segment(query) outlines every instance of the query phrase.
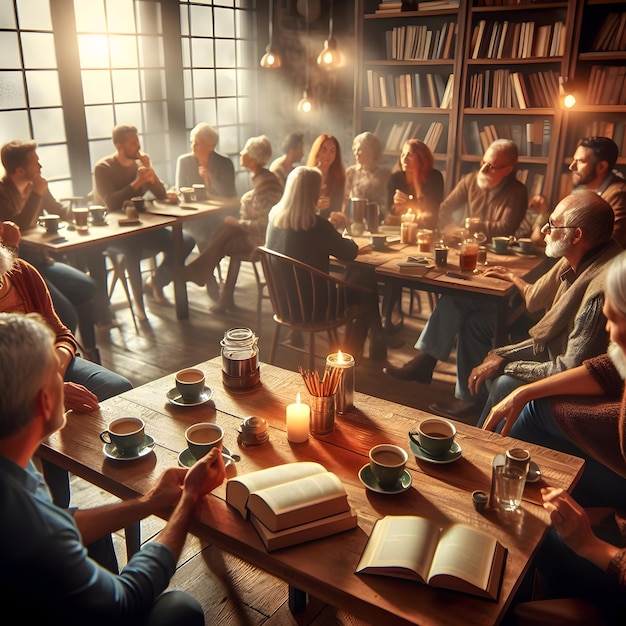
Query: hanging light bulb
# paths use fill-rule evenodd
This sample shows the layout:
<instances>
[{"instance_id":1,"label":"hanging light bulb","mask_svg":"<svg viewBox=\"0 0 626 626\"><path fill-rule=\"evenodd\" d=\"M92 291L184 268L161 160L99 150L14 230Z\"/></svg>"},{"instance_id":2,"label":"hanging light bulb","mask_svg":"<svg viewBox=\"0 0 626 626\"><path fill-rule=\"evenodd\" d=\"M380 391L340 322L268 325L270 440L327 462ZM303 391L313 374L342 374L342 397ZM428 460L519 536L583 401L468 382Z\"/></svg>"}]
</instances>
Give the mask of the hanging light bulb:
<instances>
[{"instance_id":1,"label":"hanging light bulb","mask_svg":"<svg viewBox=\"0 0 626 626\"><path fill-rule=\"evenodd\" d=\"M306 43L305 47L305 55L304 59L305 65L305 86L303 96L297 104L297 111L306 114L310 114L314 112L316 108L315 100L309 95L309 58L308 56L309 52L308 48L309 44L309 2L307 1L305 5Z\"/></svg>"},{"instance_id":2,"label":"hanging light bulb","mask_svg":"<svg viewBox=\"0 0 626 626\"><path fill-rule=\"evenodd\" d=\"M302 99L298 102L297 107L297 111L307 114L314 112L315 108L315 101L309 96L308 87L304 90Z\"/></svg>"},{"instance_id":3,"label":"hanging light bulb","mask_svg":"<svg viewBox=\"0 0 626 626\"><path fill-rule=\"evenodd\" d=\"M334 2L331 0L329 12L329 33L327 38L324 43L324 48L317 58L317 64L326 69L333 69L338 67L341 63L341 56L337 48L337 42L333 36L334 16Z\"/></svg>"},{"instance_id":4,"label":"hanging light bulb","mask_svg":"<svg viewBox=\"0 0 626 626\"><path fill-rule=\"evenodd\" d=\"M265 53L260 61L260 67L267 69L276 69L280 68L282 64L282 60L280 56L273 46L273 0L270 0L269 9L269 42Z\"/></svg>"},{"instance_id":5,"label":"hanging light bulb","mask_svg":"<svg viewBox=\"0 0 626 626\"><path fill-rule=\"evenodd\" d=\"M577 100L575 95L570 89L566 87L567 79L559 75L559 97L560 103L563 108L569 109L573 108L576 104Z\"/></svg>"}]
</instances>

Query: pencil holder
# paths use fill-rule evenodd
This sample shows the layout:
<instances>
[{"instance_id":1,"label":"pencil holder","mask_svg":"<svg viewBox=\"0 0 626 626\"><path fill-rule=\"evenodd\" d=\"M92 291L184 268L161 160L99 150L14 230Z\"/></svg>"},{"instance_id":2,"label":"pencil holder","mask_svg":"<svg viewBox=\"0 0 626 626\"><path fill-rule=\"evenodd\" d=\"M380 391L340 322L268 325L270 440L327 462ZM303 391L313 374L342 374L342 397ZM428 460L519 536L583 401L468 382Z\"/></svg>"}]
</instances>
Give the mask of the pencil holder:
<instances>
[{"instance_id":1,"label":"pencil holder","mask_svg":"<svg viewBox=\"0 0 626 626\"><path fill-rule=\"evenodd\" d=\"M326 435L332 432L334 428L336 400L335 395L329 396L311 396L311 433L314 437L322 435Z\"/></svg>"}]
</instances>

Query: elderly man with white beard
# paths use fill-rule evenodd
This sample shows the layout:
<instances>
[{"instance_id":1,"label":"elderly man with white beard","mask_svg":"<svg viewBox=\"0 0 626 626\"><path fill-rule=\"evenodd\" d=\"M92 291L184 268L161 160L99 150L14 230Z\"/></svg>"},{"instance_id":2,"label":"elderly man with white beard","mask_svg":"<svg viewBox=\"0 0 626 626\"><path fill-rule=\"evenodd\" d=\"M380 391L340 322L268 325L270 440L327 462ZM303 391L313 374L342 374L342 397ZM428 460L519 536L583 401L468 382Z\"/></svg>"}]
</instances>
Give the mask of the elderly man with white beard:
<instances>
[{"instance_id":1,"label":"elderly man with white beard","mask_svg":"<svg viewBox=\"0 0 626 626\"><path fill-rule=\"evenodd\" d=\"M546 255L560 260L532 286L512 275L503 268L495 267L488 273L513 282L523 295L527 309L531 312L545 311L543 318L529 330L529 339L517 344L497 348L489 353L482 362L471 371L467 382L470 393L478 394L487 381L492 380L487 401L478 424L481 427L491 408L517 387L578 366L585 360L605 352L608 344L604 311L604 276L607 263L621 252L621 248L612 238L614 215L611 206L594 192L584 190L571 194L558 203L543 231L546 243Z\"/></svg>"}]
</instances>

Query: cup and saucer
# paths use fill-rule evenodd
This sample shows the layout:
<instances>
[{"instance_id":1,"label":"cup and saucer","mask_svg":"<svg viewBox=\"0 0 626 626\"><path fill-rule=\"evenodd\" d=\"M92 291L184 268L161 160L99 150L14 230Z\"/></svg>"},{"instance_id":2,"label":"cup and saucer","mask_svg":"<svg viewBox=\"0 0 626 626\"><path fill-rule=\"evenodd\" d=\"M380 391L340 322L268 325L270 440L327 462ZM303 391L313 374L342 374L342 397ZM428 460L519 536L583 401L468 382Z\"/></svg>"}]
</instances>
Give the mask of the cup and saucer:
<instances>
[{"instance_id":1,"label":"cup and saucer","mask_svg":"<svg viewBox=\"0 0 626 626\"><path fill-rule=\"evenodd\" d=\"M174 405L183 407L200 406L210 401L212 397L213 393L211 388L205 385L203 390L195 400L188 400L184 399L180 391L175 387L169 390L166 395L168 402Z\"/></svg>"},{"instance_id":2,"label":"cup and saucer","mask_svg":"<svg viewBox=\"0 0 626 626\"><path fill-rule=\"evenodd\" d=\"M541 470L536 462L531 459L529 463L529 467L527 472L526 481L528 483L533 483L537 482L541 479L542 475ZM493 459L493 466L505 465L505 454L497 454Z\"/></svg>"},{"instance_id":3,"label":"cup and saucer","mask_svg":"<svg viewBox=\"0 0 626 626\"><path fill-rule=\"evenodd\" d=\"M197 459L190 452L189 448L185 448L179 453L178 458L178 463L180 467L186 468L190 468L196 463ZM226 446L223 446L222 449L224 466L227 467L234 462L228 457L232 457L230 451Z\"/></svg>"},{"instance_id":4,"label":"cup and saucer","mask_svg":"<svg viewBox=\"0 0 626 626\"><path fill-rule=\"evenodd\" d=\"M454 462L462 456L462 448L458 442L454 441L450 448L441 456L433 456L421 447L421 446L411 438L410 443L410 448L413 454L420 460L437 464L445 464Z\"/></svg>"},{"instance_id":5,"label":"cup and saucer","mask_svg":"<svg viewBox=\"0 0 626 626\"><path fill-rule=\"evenodd\" d=\"M416 429L409 431L410 448L417 459L431 463L444 464L453 462L462 456L462 449L459 443L455 440L456 428L450 421L438 417L434 417L423 420Z\"/></svg>"},{"instance_id":6,"label":"cup and saucer","mask_svg":"<svg viewBox=\"0 0 626 626\"><path fill-rule=\"evenodd\" d=\"M146 456L152 452L156 443L153 437L145 433L143 440L139 447L130 451L121 450L112 443L105 443L103 447L103 452L106 457L113 460L128 461L135 460Z\"/></svg>"},{"instance_id":7,"label":"cup and saucer","mask_svg":"<svg viewBox=\"0 0 626 626\"><path fill-rule=\"evenodd\" d=\"M369 463L368 463L359 470L358 475L360 481L370 491L382 494L396 494L401 493L409 489L412 484L412 478L410 473L405 469L401 477L393 487L382 487L374 475Z\"/></svg>"}]
</instances>

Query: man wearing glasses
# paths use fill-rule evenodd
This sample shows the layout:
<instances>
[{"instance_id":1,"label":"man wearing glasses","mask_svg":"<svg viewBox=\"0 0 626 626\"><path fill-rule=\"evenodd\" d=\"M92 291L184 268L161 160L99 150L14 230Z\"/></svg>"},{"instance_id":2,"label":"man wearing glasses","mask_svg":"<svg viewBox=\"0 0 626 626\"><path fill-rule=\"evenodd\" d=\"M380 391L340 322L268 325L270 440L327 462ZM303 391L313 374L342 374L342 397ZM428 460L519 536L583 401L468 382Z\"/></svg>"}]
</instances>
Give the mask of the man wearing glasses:
<instances>
[{"instance_id":1,"label":"man wearing glasses","mask_svg":"<svg viewBox=\"0 0 626 626\"><path fill-rule=\"evenodd\" d=\"M465 382L472 367L483 359L491 347L495 322L495 308L491 305L486 305L466 298L444 295L439 301L415 345L419 355L400 367L387 366L383 371L395 379L430 384L437 361L447 361L455 344L457 345L457 381L455 391L456 400L446 405L430 405L432 411L455 418L465 418L472 415L476 418L487 396L484 389L480 398L472 397ZM501 139L492 143L485 152L478 171L465 176L439 207L439 227L448 241L462 238L462 226L464 218L477 218L481 223L481 230L488 237L513 235L524 218L528 203L527 188L516 179L514 171L518 160L518 147L510 140Z\"/></svg>"},{"instance_id":2,"label":"man wearing glasses","mask_svg":"<svg viewBox=\"0 0 626 626\"><path fill-rule=\"evenodd\" d=\"M545 252L548 257L559 259L553 267L532 285L514 276L503 267L495 267L484 273L513 282L523 296L529 312L545 310L544 316L529 331L529 339L517 344L497 348L489 353L480 365L473 368L467 379L468 391L476 397L485 387L486 381L491 381L488 398L479 421L480 427L493 406L519 386L580 365L583 361L605 352L608 344L604 311L604 274L607 263L622 250L612 238L614 218L613 208L595 192L581 189L560 201L543 229L546 245Z\"/></svg>"}]
</instances>

